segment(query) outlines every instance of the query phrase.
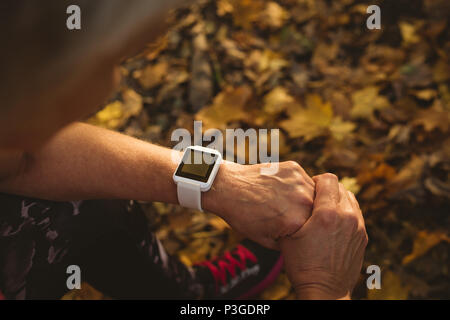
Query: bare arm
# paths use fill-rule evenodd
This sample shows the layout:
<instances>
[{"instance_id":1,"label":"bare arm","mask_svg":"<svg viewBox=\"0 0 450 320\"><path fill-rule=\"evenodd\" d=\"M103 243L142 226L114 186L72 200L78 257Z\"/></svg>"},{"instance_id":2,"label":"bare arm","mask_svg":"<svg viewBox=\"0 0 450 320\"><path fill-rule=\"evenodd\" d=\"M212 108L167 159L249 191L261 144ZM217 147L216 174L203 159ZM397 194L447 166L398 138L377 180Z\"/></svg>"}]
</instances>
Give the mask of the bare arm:
<instances>
[{"instance_id":1,"label":"bare arm","mask_svg":"<svg viewBox=\"0 0 450 320\"><path fill-rule=\"evenodd\" d=\"M177 203L176 186L172 177L178 163L172 161L172 150L157 146L111 131L80 123L75 123L63 129L38 150L28 154L20 160L20 152L16 156L16 169L6 178L0 181L0 192L59 201L93 199L128 199ZM310 216L314 192L314 182L299 165L293 162L280 163L278 172L274 175L260 175L260 168L265 164L245 166L233 163L223 164L210 191L202 194L202 207L206 210L217 214L226 220L231 226L251 239L269 247L277 248L276 239L296 232ZM11 159L5 162L15 163Z\"/></svg>"},{"instance_id":2,"label":"bare arm","mask_svg":"<svg viewBox=\"0 0 450 320\"><path fill-rule=\"evenodd\" d=\"M62 130L38 150L25 156L25 165L14 174L0 182L0 191L15 194L59 201L79 199L90 199L111 198L130 199L176 203L176 188L171 176L177 165L171 161L171 150L144 142L118 133L81 123L75 123ZM9 163L8 167L13 168L13 158L8 161L3 160L3 167Z\"/></svg>"}]
</instances>

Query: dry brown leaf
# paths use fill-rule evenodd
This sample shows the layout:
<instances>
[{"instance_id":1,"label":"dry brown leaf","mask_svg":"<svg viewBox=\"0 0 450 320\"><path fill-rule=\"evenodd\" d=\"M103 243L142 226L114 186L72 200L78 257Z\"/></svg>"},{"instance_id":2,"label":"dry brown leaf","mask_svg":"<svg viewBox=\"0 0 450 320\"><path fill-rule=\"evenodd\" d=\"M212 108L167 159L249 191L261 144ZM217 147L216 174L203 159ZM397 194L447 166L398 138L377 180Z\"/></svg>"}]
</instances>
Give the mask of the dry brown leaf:
<instances>
[{"instance_id":1,"label":"dry brown leaf","mask_svg":"<svg viewBox=\"0 0 450 320\"><path fill-rule=\"evenodd\" d=\"M94 116L90 118L87 122L94 125L106 128L115 130L123 126L127 122L130 117L137 116L141 111L143 106L143 102L142 97L133 90L127 88L122 94L123 102L119 101L115 101L109 104L100 111Z\"/></svg>"},{"instance_id":2,"label":"dry brown leaf","mask_svg":"<svg viewBox=\"0 0 450 320\"><path fill-rule=\"evenodd\" d=\"M404 265L408 264L414 260L422 256L428 252L432 248L438 244L443 241L450 242L450 237L446 234L442 232L429 232L425 230L423 231L419 231L414 241L413 248L412 252L403 258L402 263Z\"/></svg>"},{"instance_id":3,"label":"dry brown leaf","mask_svg":"<svg viewBox=\"0 0 450 320\"><path fill-rule=\"evenodd\" d=\"M264 11L262 11L258 18L258 24L263 28L268 27L276 29L282 27L290 15L285 9L276 2L271 1L266 4L266 7Z\"/></svg>"},{"instance_id":4,"label":"dry brown leaf","mask_svg":"<svg viewBox=\"0 0 450 320\"><path fill-rule=\"evenodd\" d=\"M168 72L169 66L167 62L163 61L156 64L147 66L144 70L140 71L134 73L134 76L139 82L142 87L147 90L151 89L157 86L162 83Z\"/></svg>"},{"instance_id":5,"label":"dry brown leaf","mask_svg":"<svg viewBox=\"0 0 450 320\"><path fill-rule=\"evenodd\" d=\"M189 101L194 111L197 111L204 107L210 100L213 94L212 69L208 57L207 48L208 50L206 35L203 33L199 33L195 38L193 42L194 52L192 59L191 70L191 77L189 89Z\"/></svg>"},{"instance_id":6,"label":"dry brown leaf","mask_svg":"<svg viewBox=\"0 0 450 320\"><path fill-rule=\"evenodd\" d=\"M409 286L403 284L400 278L396 274L391 271L383 271L382 274L381 289L368 289L368 300L403 300L407 299L410 290Z\"/></svg>"},{"instance_id":7,"label":"dry brown leaf","mask_svg":"<svg viewBox=\"0 0 450 320\"><path fill-rule=\"evenodd\" d=\"M265 0L230 0L231 5L232 4L233 8L232 13L235 26L239 26L245 29L250 29L252 23L258 21L259 17L265 6Z\"/></svg>"},{"instance_id":8,"label":"dry brown leaf","mask_svg":"<svg viewBox=\"0 0 450 320\"><path fill-rule=\"evenodd\" d=\"M433 70L433 80L438 83L447 81L450 77L450 67L447 61L443 59L441 59L434 65Z\"/></svg>"},{"instance_id":9,"label":"dry brown leaf","mask_svg":"<svg viewBox=\"0 0 450 320\"><path fill-rule=\"evenodd\" d=\"M423 90L416 90L412 92L413 95L418 98L424 100L431 100L436 97L437 93L436 90L432 89L425 89Z\"/></svg>"},{"instance_id":10,"label":"dry brown leaf","mask_svg":"<svg viewBox=\"0 0 450 320\"><path fill-rule=\"evenodd\" d=\"M203 128L206 130L211 128L224 129L229 122L243 120L247 118L247 114L244 109L252 94L250 87L246 86L242 86L237 88L233 88L229 87L225 89L215 97L212 105L202 109L196 114L196 120L203 121Z\"/></svg>"},{"instance_id":11,"label":"dry brown leaf","mask_svg":"<svg viewBox=\"0 0 450 320\"><path fill-rule=\"evenodd\" d=\"M289 295L291 287L291 285L287 277L284 273L281 273L277 278L274 283L261 293L260 298L263 300L279 300L284 299Z\"/></svg>"},{"instance_id":12,"label":"dry brown leaf","mask_svg":"<svg viewBox=\"0 0 450 320\"><path fill-rule=\"evenodd\" d=\"M266 113L271 116L278 114L287 109L288 105L294 102L294 98L290 95L286 89L282 87L277 87L270 91L264 98L264 106L263 108Z\"/></svg>"},{"instance_id":13,"label":"dry brown leaf","mask_svg":"<svg viewBox=\"0 0 450 320\"><path fill-rule=\"evenodd\" d=\"M419 43L421 39L417 32L421 24L419 23L413 24L403 21L399 23L399 25L400 31L403 39L403 43L406 45Z\"/></svg>"},{"instance_id":14,"label":"dry brown leaf","mask_svg":"<svg viewBox=\"0 0 450 320\"><path fill-rule=\"evenodd\" d=\"M358 184L357 179L358 178L352 177L343 177L340 181L340 183L342 183L346 189L354 193L355 195L358 194L361 188Z\"/></svg>"},{"instance_id":15,"label":"dry brown leaf","mask_svg":"<svg viewBox=\"0 0 450 320\"><path fill-rule=\"evenodd\" d=\"M314 94L306 96L306 108L298 107L289 111L291 118L280 122L280 126L287 131L291 138L297 138L302 137L307 141L311 140L319 136L326 134L333 117L333 111L330 103L323 102L320 96Z\"/></svg>"},{"instance_id":16,"label":"dry brown leaf","mask_svg":"<svg viewBox=\"0 0 450 320\"><path fill-rule=\"evenodd\" d=\"M372 119L374 110L379 110L388 107L390 104L388 100L384 97L379 94L379 88L377 87L371 86L355 92L354 92L352 96L353 103L353 107L351 111L351 115L353 118L357 118Z\"/></svg>"},{"instance_id":17,"label":"dry brown leaf","mask_svg":"<svg viewBox=\"0 0 450 320\"><path fill-rule=\"evenodd\" d=\"M426 132L430 132L436 129L440 129L443 133L448 132L450 124L450 113L446 111L442 111L431 108L432 109L418 111L416 118L412 122L412 126L423 126Z\"/></svg>"},{"instance_id":18,"label":"dry brown leaf","mask_svg":"<svg viewBox=\"0 0 450 320\"><path fill-rule=\"evenodd\" d=\"M355 130L356 126L353 122L348 121L344 121L339 117L335 117L331 123L330 126L330 131L333 137L338 141L342 141L349 137L354 130Z\"/></svg>"},{"instance_id":19,"label":"dry brown leaf","mask_svg":"<svg viewBox=\"0 0 450 320\"><path fill-rule=\"evenodd\" d=\"M403 166L396 176L391 179L388 183L393 192L401 192L405 190L421 187L420 181L425 163L425 159L419 156L413 155L410 161Z\"/></svg>"},{"instance_id":20,"label":"dry brown leaf","mask_svg":"<svg viewBox=\"0 0 450 320\"><path fill-rule=\"evenodd\" d=\"M65 294L61 299L62 300L110 300L110 298L106 296L86 282L82 282L81 285L81 289L72 290Z\"/></svg>"}]
</instances>

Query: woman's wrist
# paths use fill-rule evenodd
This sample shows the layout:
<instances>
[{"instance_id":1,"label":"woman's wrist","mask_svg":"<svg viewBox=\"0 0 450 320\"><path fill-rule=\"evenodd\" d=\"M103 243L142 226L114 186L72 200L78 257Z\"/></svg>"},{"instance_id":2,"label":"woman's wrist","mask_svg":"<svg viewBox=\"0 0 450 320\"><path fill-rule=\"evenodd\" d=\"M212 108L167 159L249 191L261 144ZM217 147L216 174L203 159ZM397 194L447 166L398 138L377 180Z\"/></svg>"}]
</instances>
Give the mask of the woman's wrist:
<instances>
[{"instance_id":1,"label":"woman's wrist","mask_svg":"<svg viewBox=\"0 0 450 320\"><path fill-rule=\"evenodd\" d=\"M203 193L202 198L202 208L206 211L212 212L225 219L227 215L228 210L228 206L232 197L231 193L234 189L235 181L234 177L236 171L240 165L236 163L224 161L221 165L214 182L211 188L208 192Z\"/></svg>"}]
</instances>

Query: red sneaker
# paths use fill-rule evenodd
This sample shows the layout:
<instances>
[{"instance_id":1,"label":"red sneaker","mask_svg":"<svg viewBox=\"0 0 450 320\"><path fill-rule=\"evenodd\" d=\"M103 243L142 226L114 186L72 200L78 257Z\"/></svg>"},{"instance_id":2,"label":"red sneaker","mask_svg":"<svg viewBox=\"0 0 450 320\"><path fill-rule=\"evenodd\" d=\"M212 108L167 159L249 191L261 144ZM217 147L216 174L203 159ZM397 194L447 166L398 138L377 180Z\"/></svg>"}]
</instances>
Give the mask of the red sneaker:
<instances>
[{"instance_id":1,"label":"red sneaker","mask_svg":"<svg viewBox=\"0 0 450 320\"><path fill-rule=\"evenodd\" d=\"M279 251L271 250L261 246L256 243L249 240L245 240L234 249L234 250L227 252L222 256L209 261L202 262L196 265L198 274L202 275L202 279L205 279L213 285L206 285L206 299L247 299L256 295L262 291L274 281L281 271L283 264L283 259Z\"/></svg>"}]
</instances>

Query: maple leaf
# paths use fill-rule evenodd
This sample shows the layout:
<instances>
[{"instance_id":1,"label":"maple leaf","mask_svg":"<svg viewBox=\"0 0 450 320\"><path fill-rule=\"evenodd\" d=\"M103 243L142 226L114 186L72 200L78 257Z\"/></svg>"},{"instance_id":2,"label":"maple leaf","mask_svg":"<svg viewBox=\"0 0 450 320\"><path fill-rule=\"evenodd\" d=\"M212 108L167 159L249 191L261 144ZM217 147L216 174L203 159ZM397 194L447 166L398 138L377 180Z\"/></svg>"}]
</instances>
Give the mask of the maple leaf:
<instances>
[{"instance_id":1,"label":"maple leaf","mask_svg":"<svg viewBox=\"0 0 450 320\"><path fill-rule=\"evenodd\" d=\"M449 112L445 111L437 110L434 108L426 110L422 110L418 112L416 118L411 122L415 126L423 126L426 132L430 132L434 130L434 129L438 129L445 133L449 130L450 122L450 116Z\"/></svg>"},{"instance_id":2,"label":"maple leaf","mask_svg":"<svg viewBox=\"0 0 450 320\"><path fill-rule=\"evenodd\" d=\"M143 71L136 71L133 75L139 82L142 87L147 90L154 88L162 82L166 76L168 71L169 66L167 62L163 61L162 62L152 65L147 66Z\"/></svg>"},{"instance_id":3,"label":"maple leaf","mask_svg":"<svg viewBox=\"0 0 450 320\"><path fill-rule=\"evenodd\" d=\"M117 129L124 125L130 117L139 115L141 111L143 106L143 102L142 97L133 90L127 89L122 93L123 98L123 102L119 101L115 101L107 105L100 111L94 116L89 119L88 123L110 129Z\"/></svg>"},{"instance_id":4,"label":"maple leaf","mask_svg":"<svg viewBox=\"0 0 450 320\"><path fill-rule=\"evenodd\" d=\"M211 128L224 129L229 122L242 120L247 118L247 114L244 109L244 107L250 98L252 94L250 87L246 86L242 86L237 88L233 88L229 87L225 89L214 98L212 105L202 109L196 114L196 120L203 121L203 127L205 130Z\"/></svg>"},{"instance_id":5,"label":"maple leaf","mask_svg":"<svg viewBox=\"0 0 450 320\"><path fill-rule=\"evenodd\" d=\"M400 31L403 39L403 43L406 45L413 44L420 42L420 38L417 34L417 29L419 29L422 24L421 23L417 23L413 24L406 22L403 21L399 23L399 25Z\"/></svg>"},{"instance_id":6,"label":"maple leaf","mask_svg":"<svg viewBox=\"0 0 450 320\"><path fill-rule=\"evenodd\" d=\"M289 17L289 13L281 6L275 2L268 2L264 11L260 15L258 20L259 24L263 27L267 26L273 28L279 28L283 26L285 22Z\"/></svg>"},{"instance_id":7,"label":"maple leaf","mask_svg":"<svg viewBox=\"0 0 450 320\"><path fill-rule=\"evenodd\" d=\"M358 91L354 92L352 96L353 103L353 107L351 111L351 115L353 118L357 118L372 119L374 110L379 110L388 107L390 104L386 97L379 95L379 87L370 86Z\"/></svg>"},{"instance_id":8,"label":"maple leaf","mask_svg":"<svg viewBox=\"0 0 450 320\"><path fill-rule=\"evenodd\" d=\"M294 97L290 96L286 89L282 87L277 87L270 91L264 98L264 106L263 108L266 113L270 115L275 115L285 110L288 106L290 104L294 102Z\"/></svg>"},{"instance_id":9,"label":"maple leaf","mask_svg":"<svg viewBox=\"0 0 450 320\"><path fill-rule=\"evenodd\" d=\"M413 248L412 252L403 258L402 263L405 265L422 256L428 252L432 248L438 244L443 241L450 243L450 237L444 233L440 232L419 231L414 241Z\"/></svg>"},{"instance_id":10,"label":"maple leaf","mask_svg":"<svg viewBox=\"0 0 450 320\"><path fill-rule=\"evenodd\" d=\"M306 108L299 107L290 109L291 118L280 123L280 126L288 132L290 137L293 138L303 137L305 141L309 141L319 136L326 134L327 130L331 123L333 116L333 111L330 103L324 103L321 98L321 97L315 94L311 94L306 97Z\"/></svg>"},{"instance_id":11,"label":"maple leaf","mask_svg":"<svg viewBox=\"0 0 450 320\"><path fill-rule=\"evenodd\" d=\"M356 195L360 191L361 187L358 185L357 178L353 177L342 177L344 178L340 179L340 183L342 183L346 189L352 192Z\"/></svg>"},{"instance_id":12,"label":"maple leaf","mask_svg":"<svg viewBox=\"0 0 450 320\"><path fill-rule=\"evenodd\" d=\"M330 125L330 131L333 137L338 141L342 141L348 137L354 130L356 126L353 122L347 121L343 121L341 117L335 117Z\"/></svg>"}]
</instances>

